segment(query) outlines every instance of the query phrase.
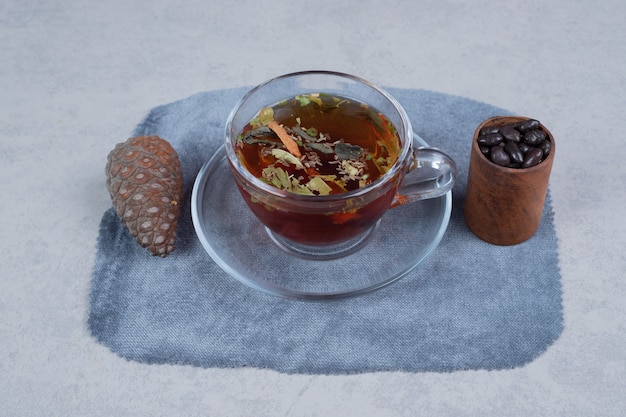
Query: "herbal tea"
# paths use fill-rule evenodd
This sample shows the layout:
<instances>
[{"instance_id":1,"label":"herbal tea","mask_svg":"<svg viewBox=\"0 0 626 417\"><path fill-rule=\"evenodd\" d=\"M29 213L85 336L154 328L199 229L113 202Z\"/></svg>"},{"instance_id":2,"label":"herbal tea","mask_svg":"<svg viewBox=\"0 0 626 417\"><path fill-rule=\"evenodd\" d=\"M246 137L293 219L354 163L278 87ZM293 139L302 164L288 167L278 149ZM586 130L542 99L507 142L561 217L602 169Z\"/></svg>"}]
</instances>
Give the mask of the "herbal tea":
<instances>
[{"instance_id":1,"label":"herbal tea","mask_svg":"<svg viewBox=\"0 0 626 417\"><path fill-rule=\"evenodd\" d=\"M364 103L343 97L320 94L299 95L262 110L245 127L239 136L236 145L236 152L243 165L255 176L263 181L280 189L294 193L314 196L336 194L363 188L387 172L397 160L401 147L396 129L384 115Z\"/></svg>"},{"instance_id":2,"label":"herbal tea","mask_svg":"<svg viewBox=\"0 0 626 417\"><path fill-rule=\"evenodd\" d=\"M257 178L279 189L300 195L313 196L328 196L360 189L375 181L387 172L396 162L401 151L401 143L396 129L386 116L364 103L343 97L320 94L299 95L262 110L241 130L235 145L235 152L242 165ZM258 201L239 186L248 205L259 219L273 231L293 241L314 245L340 242L367 231L389 207L395 195L395 188L387 188L365 204L358 199L348 199L340 209L308 211L282 210L272 203Z\"/></svg>"}]
</instances>

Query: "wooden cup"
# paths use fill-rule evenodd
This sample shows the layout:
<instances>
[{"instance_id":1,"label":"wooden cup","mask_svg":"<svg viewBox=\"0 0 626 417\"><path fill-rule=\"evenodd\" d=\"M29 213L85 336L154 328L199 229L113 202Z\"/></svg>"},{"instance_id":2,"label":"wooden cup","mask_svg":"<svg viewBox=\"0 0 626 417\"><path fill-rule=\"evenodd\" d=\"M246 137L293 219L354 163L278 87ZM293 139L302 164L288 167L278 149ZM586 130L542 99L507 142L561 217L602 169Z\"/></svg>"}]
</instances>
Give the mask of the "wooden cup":
<instances>
[{"instance_id":1,"label":"wooden cup","mask_svg":"<svg viewBox=\"0 0 626 417\"><path fill-rule=\"evenodd\" d=\"M481 153L477 140L480 130L486 126L500 126L529 119L525 117L509 116L498 116L486 120L478 126L474 134L471 150L464 214L466 223L474 234L483 240L496 245L513 245L526 241L534 234L540 223L555 153L555 142L553 136L542 124L540 128L551 142L551 150L547 158L535 166L528 168L510 168L500 166L492 162Z\"/></svg>"}]
</instances>

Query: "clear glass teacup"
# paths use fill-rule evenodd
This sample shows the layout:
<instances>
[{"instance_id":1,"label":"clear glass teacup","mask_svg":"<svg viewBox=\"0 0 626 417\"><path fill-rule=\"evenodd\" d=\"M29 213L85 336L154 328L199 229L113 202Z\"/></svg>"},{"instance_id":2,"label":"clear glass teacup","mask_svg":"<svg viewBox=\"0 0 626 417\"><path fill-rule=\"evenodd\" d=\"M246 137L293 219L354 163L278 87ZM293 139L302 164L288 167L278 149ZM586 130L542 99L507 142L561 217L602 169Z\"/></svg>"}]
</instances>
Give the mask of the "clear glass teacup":
<instances>
[{"instance_id":1,"label":"clear glass teacup","mask_svg":"<svg viewBox=\"0 0 626 417\"><path fill-rule=\"evenodd\" d=\"M333 259L352 253L368 242L381 218L390 208L420 200L439 197L451 190L456 177L456 164L446 153L433 148L418 148L414 143L411 123L403 107L387 92L367 81L351 75L327 71L306 71L279 76L257 86L247 93L232 110L227 120L225 134L226 155L237 186L249 208L264 226L271 239L282 248L299 256L315 259ZM390 122L399 142L395 161L375 180L363 187L327 195L309 195L278 188L265 178L253 174L236 149L241 144L242 132L259 114L260 110L271 108L277 104L295 98L316 100L319 96L332 97L339 103L352 100L376 111ZM326 111L319 111L318 120L323 120ZM340 138L349 142L350 137Z\"/></svg>"}]
</instances>

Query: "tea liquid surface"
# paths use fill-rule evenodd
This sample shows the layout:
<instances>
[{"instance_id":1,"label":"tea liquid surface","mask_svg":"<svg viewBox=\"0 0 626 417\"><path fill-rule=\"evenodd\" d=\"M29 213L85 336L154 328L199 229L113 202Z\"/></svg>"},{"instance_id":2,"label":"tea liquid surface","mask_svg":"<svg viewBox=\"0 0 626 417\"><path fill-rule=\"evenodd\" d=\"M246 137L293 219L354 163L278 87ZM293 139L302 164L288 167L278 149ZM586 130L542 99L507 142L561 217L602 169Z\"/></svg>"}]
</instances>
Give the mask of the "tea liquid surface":
<instances>
[{"instance_id":1,"label":"tea liquid surface","mask_svg":"<svg viewBox=\"0 0 626 417\"><path fill-rule=\"evenodd\" d=\"M393 124L378 110L354 99L320 93L296 96L261 110L244 128L238 136L235 150L242 164L257 178L280 189L299 194L310 195L325 195L342 193L364 187L386 173L397 160L401 149L399 137ZM296 144L298 151L295 155L281 140L275 128L277 123Z\"/></svg>"}]
</instances>

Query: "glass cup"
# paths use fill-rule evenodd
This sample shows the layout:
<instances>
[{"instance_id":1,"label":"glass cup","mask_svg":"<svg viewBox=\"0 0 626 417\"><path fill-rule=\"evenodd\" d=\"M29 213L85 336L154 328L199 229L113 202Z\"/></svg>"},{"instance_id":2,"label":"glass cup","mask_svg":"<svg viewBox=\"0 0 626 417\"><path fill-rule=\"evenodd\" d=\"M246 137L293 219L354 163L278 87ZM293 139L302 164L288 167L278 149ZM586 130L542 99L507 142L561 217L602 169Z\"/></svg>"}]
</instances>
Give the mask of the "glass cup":
<instances>
[{"instance_id":1,"label":"glass cup","mask_svg":"<svg viewBox=\"0 0 626 417\"><path fill-rule=\"evenodd\" d=\"M271 239L284 250L302 257L316 259L333 259L352 253L364 245L374 233L380 219L390 208L419 200L440 197L452 189L457 173L455 162L442 151L432 148L419 148L414 145L412 126L406 112L391 95L369 82L351 75L326 71L306 71L279 76L259 85L248 92L232 110L227 120L225 134L225 147L227 158L237 186L249 208L264 226ZM365 103L383 113L396 128L400 140L401 148L398 159L385 174L365 187L334 195L314 196L297 194L276 188L257 178L243 166L235 151L237 137L249 122L260 110L297 95L323 93L345 97Z\"/></svg>"}]
</instances>

